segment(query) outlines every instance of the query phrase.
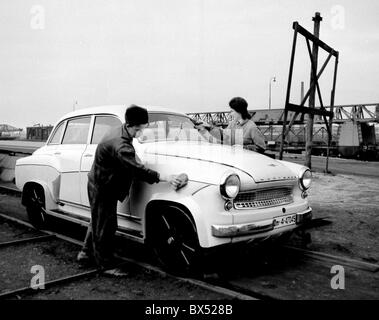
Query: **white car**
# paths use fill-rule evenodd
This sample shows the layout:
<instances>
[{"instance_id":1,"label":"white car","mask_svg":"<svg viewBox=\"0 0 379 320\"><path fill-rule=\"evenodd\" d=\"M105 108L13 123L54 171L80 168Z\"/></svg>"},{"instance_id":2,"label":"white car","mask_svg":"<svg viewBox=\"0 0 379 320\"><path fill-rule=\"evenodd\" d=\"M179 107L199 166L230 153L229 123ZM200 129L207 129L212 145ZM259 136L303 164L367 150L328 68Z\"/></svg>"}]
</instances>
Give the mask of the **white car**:
<instances>
[{"instance_id":1,"label":"white car","mask_svg":"<svg viewBox=\"0 0 379 320\"><path fill-rule=\"evenodd\" d=\"M160 260L166 267L186 270L196 264L204 249L232 243L257 241L275 237L294 230L312 218L312 212L307 199L307 191L311 183L311 171L306 167L288 162L275 160L264 155L236 146L221 145L207 140L196 130L190 118L184 114L162 108L148 107L149 123L142 136L133 141L139 160L148 167L161 173L170 174L186 173L189 178L188 185L176 191L166 182L151 185L140 181L133 183L129 198L118 204L118 233L138 242L150 244ZM123 123L126 105L97 107L78 110L67 114L57 122L45 145L29 156L18 160L15 168L16 184L22 192L22 203L26 206L29 218L34 225L42 228L46 214L87 225L90 219L90 210L87 192L87 175L91 167L97 145L108 130Z\"/></svg>"}]
</instances>

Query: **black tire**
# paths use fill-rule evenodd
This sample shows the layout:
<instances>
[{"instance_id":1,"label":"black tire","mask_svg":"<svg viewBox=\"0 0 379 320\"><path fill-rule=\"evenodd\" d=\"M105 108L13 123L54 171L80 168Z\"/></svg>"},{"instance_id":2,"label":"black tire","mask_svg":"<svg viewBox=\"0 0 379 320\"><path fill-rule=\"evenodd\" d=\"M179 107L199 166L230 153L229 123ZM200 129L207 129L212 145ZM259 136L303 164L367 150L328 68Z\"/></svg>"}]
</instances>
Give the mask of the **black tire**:
<instances>
[{"instance_id":1,"label":"black tire","mask_svg":"<svg viewBox=\"0 0 379 320\"><path fill-rule=\"evenodd\" d=\"M196 275L200 270L200 264L202 253L198 240L195 224L188 214L179 208L168 206L161 209L157 212L153 212L150 218L148 239L149 237L149 243L159 263L168 271L175 274L186 275Z\"/></svg>"},{"instance_id":2,"label":"black tire","mask_svg":"<svg viewBox=\"0 0 379 320\"><path fill-rule=\"evenodd\" d=\"M34 227L38 229L42 229L46 227L47 223L46 224L45 205L45 198L44 191L42 187L37 185L34 185L27 188L25 197L25 203L29 221Z\"/></svg>"}]
</instances>

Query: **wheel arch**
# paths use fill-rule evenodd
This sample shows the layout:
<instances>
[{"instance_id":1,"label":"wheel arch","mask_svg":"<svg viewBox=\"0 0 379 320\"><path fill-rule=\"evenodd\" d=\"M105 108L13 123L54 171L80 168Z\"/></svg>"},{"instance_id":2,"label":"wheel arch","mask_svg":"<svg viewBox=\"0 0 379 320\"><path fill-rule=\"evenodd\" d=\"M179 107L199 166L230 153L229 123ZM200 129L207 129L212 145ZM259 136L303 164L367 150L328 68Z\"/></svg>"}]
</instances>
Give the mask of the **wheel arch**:
<instances>
[{"instance_id":1,"label":"wheel arch","mask_svg":"<svg viewBox=\"0 0 379 320\"><path fill-rule=\"evenodd\" d=\"M56 202L53 197L46 183L40 181L36 181L32 180L34 181L29 181L24 184L22 192L22 196L21 201L22 205L26 206L27 204L27 194L28 190L34 187L37 187L42 189L44 193L45 203L45 205L46 209L50 209L56 207Z\"/></svg>"},{"instance_id":2,"label":"wheel arch","mask_svg":"<svg viewBox=\"0 0 379 320\"><path fill-rule=\"evenodd\" d=\"M167 200L152 200L147 204L146 208L145 219L146 223L146 227L147 229L148 221L148 217L156 210L160 208L169 206L182 211L189 216L192 222L195 226L197 232L196 224L195 220L189 209L183 204L178 202Z\"/></svg>"},{"instance_id":3,"label":"wheel arch","mask_svg":"<svg viewBox=\"0 0 379 320\"><path fill-rule=\"evenodd\" d=\"M146 206L145 213L145 222L143 231L146 239L148 235L147 234L147 227L149 224L149 216L154 210L158 206L170 205L179 208L185 212L192 220L196 228L199 243L202 248L207 248L212 246L212 239L210 239L209 222L206 216L197 202L192 196L186 196L188 197L183 197L176 200L166 199L154 199L149 202Z\"/></svg>"},{"instance_id":4,"label":"wheel arch","mask_svg":"<svg viewBox=\"0 0 379 320\"><path fill-rule=\"evenodd\" d=\"M196 222L194 217L190 210L183 204L178 202L167 200L152 200L147 204L145 212L145 238L148 242L149 240L149 234L152 226L151 221L151 215L155 212L161 208L166 207L172 207L176 209L181 211L189 217L196 231L198 238L199 242L200 242L198 230Z\"/></svg>"}]
</instances>

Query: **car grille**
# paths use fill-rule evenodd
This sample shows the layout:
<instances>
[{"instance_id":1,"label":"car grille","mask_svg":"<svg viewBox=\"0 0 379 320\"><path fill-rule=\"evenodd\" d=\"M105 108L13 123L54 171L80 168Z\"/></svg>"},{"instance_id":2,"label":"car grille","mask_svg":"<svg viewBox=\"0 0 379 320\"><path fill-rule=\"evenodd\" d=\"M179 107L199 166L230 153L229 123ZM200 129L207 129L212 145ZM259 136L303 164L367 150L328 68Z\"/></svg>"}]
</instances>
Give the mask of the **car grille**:
<instances>
[{"instance_id":1,"label":"car grille","mask_svg":"<svg viewBox=\"0 0 379 320\"><path fill-rule=\"evenodd\" d=\"M278 188L259 190L244 192L238 194L234 201L234 207L237 209L257 209L287 204L293 202L292 187L281 187L283 188Z\"/></svg>"}]
</instances>

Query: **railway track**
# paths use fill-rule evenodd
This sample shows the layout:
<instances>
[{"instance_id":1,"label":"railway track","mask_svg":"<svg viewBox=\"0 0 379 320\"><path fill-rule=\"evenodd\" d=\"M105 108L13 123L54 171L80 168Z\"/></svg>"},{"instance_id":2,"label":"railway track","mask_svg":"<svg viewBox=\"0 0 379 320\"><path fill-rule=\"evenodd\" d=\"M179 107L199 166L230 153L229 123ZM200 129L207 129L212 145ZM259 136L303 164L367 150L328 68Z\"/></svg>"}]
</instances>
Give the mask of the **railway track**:
<instances>
[{"instance_id":1,"label":"railway track","mask_svg":"<svg viewBox=\"0 0 379 320\"><path fill-rule=\"evenodd\" d=\"M226 296L232 299L251 300L257 300L254 296L254 292L250 292L250 295L235 291L196 279L186 278L174 276L155 266L129 258L117 255L118 260L121 262L111 267L101 271L95 268L82 272L48 281L44 283L46 289L58 286L86 278L101 274L102 272L116 268L128 264L133 264L144 269L158 273L166 277L170 277L174 279L200 287ZM0 242L0 249L7 247L40 242L53 239L58 239L69 242L78 246L82 246L82 242L74 238L51 231L43 230L44 235L10 241ZM31 295L34 293L41 293L29 286L6 291L7 292L0 293L0 299L8 299L23 295ZM29 228L33 228L32 225L22 220L0 213L0 217L9 222L21 225Z\"/></svg>"},{"instance_id":2,"label":"railway track","mask_svg":"<svg viewBox=\"0 0 379 320\"><path fill-rule=\"evenodd\" d=\"M231 275L230 273L226 276L217 274L213 275L207 275L202 279L184 278L169 274L160 268L149 263L143 262L141 260L123 256L118 256L121 264L131 264L152 272L186 283L208 290L222 294L232 299L253 300L258 300L286 299L285 295L279 295L274 292L276 280L280 283L280 271L274 280L263 281L263 288L255 277L254 272L248 278L242 271L242 275ZM324 253L312 251L287 245L280 248L282 256L294 256L296 261L305 261L321 266L325 269L332 265L339 264L351 270L359 270L366 274L377 274L379 270L379 265L345 257L332 255ZM10 241L5 241L0 243L0 253L3 248L14 246L20 246L33 243L37 244L54 239L59 239L76 245L81 246L82 242L72 237L57 232L44 230L41 235ZM91 269L84 272L79 272L45 282L46 288L51 288L60 286L87 278L92 278L99 274L99 270ZM10 299L24 295L28 296L40 292L27 287L20 287L0 294L0 299ZM33 228L28 222L5 214L0 214L1 218L17 225L22 225L29 228ZM325 222L321 219L314 222L316 226ZM300 262L294 267L297 268L303 268ZM314 270L318 267L312 267Z\"/></svg>"}]
</instances>

